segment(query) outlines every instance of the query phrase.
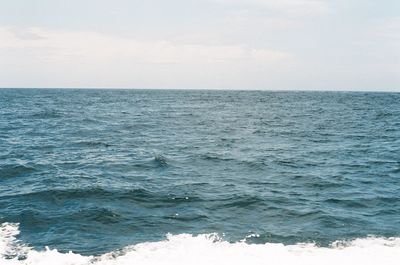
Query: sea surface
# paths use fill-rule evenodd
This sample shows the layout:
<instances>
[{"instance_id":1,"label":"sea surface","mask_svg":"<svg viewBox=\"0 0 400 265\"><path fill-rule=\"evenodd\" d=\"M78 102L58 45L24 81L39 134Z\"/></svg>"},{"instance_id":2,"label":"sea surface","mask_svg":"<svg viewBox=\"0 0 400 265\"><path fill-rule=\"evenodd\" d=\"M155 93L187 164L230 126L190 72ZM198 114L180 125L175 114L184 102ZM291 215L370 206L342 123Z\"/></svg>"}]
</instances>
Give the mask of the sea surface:
<instances>
[{"instance_id":1,"label":"sea surface","mask_svg":"<svg viewBox=\"0 0 400 265\"><path fill-rule=\"evenodd\" d=\"M350 264L351 259L363 259L362 264L396 264L400 259L400 93L239 91L175 90L0 89L0 264L338 264Z\"/></svg>"}]
</instances>

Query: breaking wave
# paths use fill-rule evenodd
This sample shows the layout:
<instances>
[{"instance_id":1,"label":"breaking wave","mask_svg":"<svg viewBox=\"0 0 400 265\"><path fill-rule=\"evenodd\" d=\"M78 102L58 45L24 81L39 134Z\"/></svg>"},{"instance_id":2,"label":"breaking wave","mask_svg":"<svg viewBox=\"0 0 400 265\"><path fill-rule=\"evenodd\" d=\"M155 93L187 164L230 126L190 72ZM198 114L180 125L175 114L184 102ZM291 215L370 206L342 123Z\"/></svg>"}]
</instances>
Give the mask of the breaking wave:
<instances>
[{"instance_id":1,"label":"breaking wave","mask_svg":"<svg viewBox=\"0 0 400 265\"><path fill-rule=\"evenodd\" d=\"M195 236L190 234L168 235L165 240L157 242L149 242L128 246L120 250L113 251L99 256L85 256L71 252L67 253L61 253L54 249L47 248L41 251L35 250L20 242L16 237L19 233L18 224L10 223L2 223L0 227L0 265L34 265L39 264L44 265L48 264L71 265L113 265L146 264L152 265L163 264L186 264L283 264L287 265L296 264L305 264L309 265L318 264L361 264L365 265L372 264L397 264L400 259L400 238L382 238L372 237L347 241L336 241L328 247L320 247L314 244L307 244L301 243L293 245L287 245L274 243L258 244L249 244L244 241L233 243L225 242L215 234L203 234Z\"/></svg>"}]
</instances>

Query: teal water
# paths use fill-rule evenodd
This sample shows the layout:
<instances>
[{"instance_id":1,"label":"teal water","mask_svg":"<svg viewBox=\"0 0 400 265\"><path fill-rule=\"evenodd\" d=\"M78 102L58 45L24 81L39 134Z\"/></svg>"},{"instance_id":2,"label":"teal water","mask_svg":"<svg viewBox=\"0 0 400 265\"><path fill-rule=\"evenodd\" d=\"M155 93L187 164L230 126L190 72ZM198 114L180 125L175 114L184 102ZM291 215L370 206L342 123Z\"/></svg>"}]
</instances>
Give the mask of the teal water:
<instances>
[{"instance_id":1,"label":"teal water","mask_svg":"<svg viewBox=\"0 0 400 265\"><path fill-rule=\"evenodd\" d=\"M193 235L215 233L228 242L295 244L301 242L314 242L320 246L326 246L337 240L349 240L371 236L400 237L400 93L215 91L127 90L2 89L0 93L0 223L19 223L19 241L39 251L46 246L64 252L71 251L86 255L98 255L133 244L163 240L169 232L175 235L185 233Z\"/></svg>"}]
</instances>

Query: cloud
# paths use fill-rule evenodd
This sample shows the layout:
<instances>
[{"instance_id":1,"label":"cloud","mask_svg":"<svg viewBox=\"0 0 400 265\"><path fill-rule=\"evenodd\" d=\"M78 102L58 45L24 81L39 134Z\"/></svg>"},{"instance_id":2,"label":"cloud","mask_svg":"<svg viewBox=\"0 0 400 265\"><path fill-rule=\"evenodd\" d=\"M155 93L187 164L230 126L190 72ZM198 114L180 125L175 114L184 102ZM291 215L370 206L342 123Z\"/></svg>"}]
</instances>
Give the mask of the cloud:
<instances>
[{"instance_id":1,"label":"cloud","mask_svg":"<svg viewBox=\"0 0 400 265\"><path fill-rule=\"evenodd\" d=\"M275 15L283 15L281 14L292 16L302 16L300 17L308 16L321 15L326 13L330 10L327 1L321 0L208 0L217 3L223 4L227 6L238 6L252 8L262 8L270 11L275 13Z\"/></svg>"},{"instance_id":2,"label":"cloud","mask_svg":"<svg viewBox=\"0 0 400 265\"><path fill-rule=\"evenodd\" d=\"M48 31L37 28L30 28L16 32L5 28L0 28L0 48L17 49L36 49L45 48L49 50L45 57L51 57L55 60L70 60L73 58L84 58L94 60L107 60L115 58L129 58L138 63L149 63L153 64L162 63L169 63L208 62L212 63L254 59L267 61L275 61L281 59L288 59L290 56L284 52L265 49L258 50L255 54L253 49L246 48L240 45L219 45L183 44L165 40L148 41L144 40L129 39L112 36L91 32ZM25 36L35 36L28 38Z\"/></svg>"},{"instance_id":3,"label":"cloud","mask_svg":"<svg viewBox=\"0 0 400 265\"><path fill-rule=\"evenodd\" d=\"M383 37L389 39L387 40L396 41L400 41L400 34L399 36L400 28L400 16L396 17L392 17L383 19L379 24L378 22L378 26L375 30Z\"/></svg>"},{"instance_id":4,"label":"cloud","mask_svg":"<svg viewBox=\"0 0 400 265\"><path fill-rule=\"evenodd\" d=\"M27 77L34 76L36 83L41 76L43 80L50 78L46 74L52 73L62 80L75 80L76 84L81 84L80 80L92 80L91 84L85 81L84 86L97 86L108 83L105 76L113 80L124 80L123 85L131 84L131 86L181 86L180 81L187 79L187 84L194 83L206 86L238 82L239 77L245 79L249 76L241 76L239 72L261 69L274 69L291 63L294 59L291 54L281 51L265 48L258 48L249 47L243 44L230 45L218 44L203 44L173 41L169 40L147 40L131 38L125 38L92 32L76 31L55 31L38 28L13 29L2 27L0 31L0 55L3 59L0 63L0 70L4 67L3 71L14 71L15 75L27 76L23 82L34 82ZM96 82L92 77L96 75Z\"/></svg>"},{"instance_id":5,"label":"cloud","mask_svg":"<svg viewBox=\"0 0 400 265\"><path fill-rule=\"evenodd\" d=\"M345 1L311 0L199 0L177 1L145 1L139 5L136 1L124 1L119 4L99 1L88 15L81 7L81 1L68 1L67 9L59 9L59 5L36 4L34 9L26 8L26 16L4 12L0 22L0 86L72 86L179 87L272 88L276 89L313 88L325 89L348 88L366 88L395 87L400 83L398 70L400 61L399 17L394 12L396 3L391 0L383 4L377 4L371 0L365 3L360 0ZM41 16L41 11L47 12L50 16Z\"/></svg>"}]
</instances>

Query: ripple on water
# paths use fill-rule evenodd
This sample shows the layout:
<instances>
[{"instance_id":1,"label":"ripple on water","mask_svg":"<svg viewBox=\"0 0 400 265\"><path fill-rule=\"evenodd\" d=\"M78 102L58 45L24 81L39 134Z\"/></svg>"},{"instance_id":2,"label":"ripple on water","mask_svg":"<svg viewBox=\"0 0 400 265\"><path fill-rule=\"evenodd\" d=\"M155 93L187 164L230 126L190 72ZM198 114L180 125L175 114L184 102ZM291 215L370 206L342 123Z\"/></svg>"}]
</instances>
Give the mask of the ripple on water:
<instances>
[{"instance_id":1,"label":"ripple on water","mask_svg":"<svg viewBox=\"0 0 400 265\"><path fill-rule=\"evenodd\" d=\"M19 222L21 230L20 238L37 249L49 245L62 251L72 250L89 255L107 253L128 245L151 241L159 242L168 233L176 234L189 233L193 234L218 233L229 243L240 241L252 232L260 236L246 240L259 244L270 242L293 244L300 242L314 242L318 245L327 246L334 241L363 238L369 235L395 237L400 236L399 157L400 93L265 92L254 91L82 90L5 90L0 91L0 221L5 222Z\"/></svg>"}]
</instances>

